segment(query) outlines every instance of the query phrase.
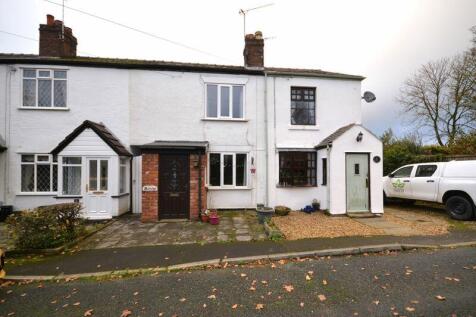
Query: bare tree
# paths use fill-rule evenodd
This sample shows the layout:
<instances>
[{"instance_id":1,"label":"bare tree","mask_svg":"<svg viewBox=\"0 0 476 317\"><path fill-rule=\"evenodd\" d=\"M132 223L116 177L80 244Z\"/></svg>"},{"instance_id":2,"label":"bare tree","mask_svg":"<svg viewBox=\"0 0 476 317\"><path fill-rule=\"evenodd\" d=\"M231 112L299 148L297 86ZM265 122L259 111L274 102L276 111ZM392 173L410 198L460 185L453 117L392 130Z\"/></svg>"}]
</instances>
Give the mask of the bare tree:
<instances>
[{"instance_id":1,"label":"bare tree","mask_svg":"<svg viewBox=\"0 0 476 317\"><path fill-rule=\"evenodd\" d=\"M413 121L416 125L429 131L440 145L452 144L457 136L476 129L476 123L473 116L474 80L474 57L470 54L460 54L451 59L443 59L425 64L410 78L405 81L397 100L404 106L404 111L413 114Z\"/></svg>"}]
</instances>

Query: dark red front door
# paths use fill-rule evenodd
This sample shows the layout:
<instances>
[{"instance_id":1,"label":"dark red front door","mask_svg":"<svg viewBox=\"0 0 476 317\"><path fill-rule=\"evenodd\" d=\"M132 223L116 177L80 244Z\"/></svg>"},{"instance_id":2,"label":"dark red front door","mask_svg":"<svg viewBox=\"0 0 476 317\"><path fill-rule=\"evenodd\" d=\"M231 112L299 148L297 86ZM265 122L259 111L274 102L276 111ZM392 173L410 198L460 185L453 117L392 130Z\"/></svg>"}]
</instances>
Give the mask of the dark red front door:
<instances>
[{"instance_id":1,"label":"dark red front door","mask_svg":"<svg viewBox=\"0 0 476 317\"><path fill-rule=\"evenodd\" d=\"M189 218L189 158L187 154L161 154L159 161L159 219Z\"/></svg>"}]
</instances>

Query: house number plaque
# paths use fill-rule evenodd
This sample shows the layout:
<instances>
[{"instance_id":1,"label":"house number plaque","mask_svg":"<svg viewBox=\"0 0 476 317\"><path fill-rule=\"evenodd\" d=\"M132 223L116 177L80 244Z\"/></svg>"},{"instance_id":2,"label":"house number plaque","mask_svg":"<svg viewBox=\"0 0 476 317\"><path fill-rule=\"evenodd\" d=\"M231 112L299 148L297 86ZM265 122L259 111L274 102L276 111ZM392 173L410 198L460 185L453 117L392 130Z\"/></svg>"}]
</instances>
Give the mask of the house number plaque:
<instances>
[{"instance_id":1,"label":"house number plaque","mask_svg":"<svg viewBox=\"0 0 476 317\"><path fill-rule=\"evenodd\" d=\"M158 190L157 186L153 185L145 185L142 187L142 191L147 192L157 192Z\"/></svg>"}]
</instances>

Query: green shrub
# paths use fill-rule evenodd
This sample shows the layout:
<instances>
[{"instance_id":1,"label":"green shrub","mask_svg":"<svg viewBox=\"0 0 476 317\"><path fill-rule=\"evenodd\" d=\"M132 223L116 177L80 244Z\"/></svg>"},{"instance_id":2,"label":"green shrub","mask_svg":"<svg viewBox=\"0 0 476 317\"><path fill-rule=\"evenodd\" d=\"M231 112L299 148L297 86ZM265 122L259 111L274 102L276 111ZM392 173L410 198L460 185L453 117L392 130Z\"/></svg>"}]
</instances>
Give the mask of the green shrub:
<instances>
[{"instance_id":1,"label":"green shrub","mask_svg":"<svg viewBox=\"0 0 476 317\"><path fill-rule=\"evenodd\" d=\"M80 216L81 205L78 203L66 203L39 207L32 210L27 210L15 213L8 217L7 222L14 238L15 246L20 249L34 249L53 248L76 239L85 229L84 223Z\"/></svg>"},{"instance_id":2,"label":"green shrub","mask_svg":"<svg viewBox=\"0 0 476 317\"><path fill-rule=\"evenodd\" d=\"M289 214L291 210L289 207L283 206L275 206L275 214L279 216L285 216Z\"/></svg>"}]
</instances>

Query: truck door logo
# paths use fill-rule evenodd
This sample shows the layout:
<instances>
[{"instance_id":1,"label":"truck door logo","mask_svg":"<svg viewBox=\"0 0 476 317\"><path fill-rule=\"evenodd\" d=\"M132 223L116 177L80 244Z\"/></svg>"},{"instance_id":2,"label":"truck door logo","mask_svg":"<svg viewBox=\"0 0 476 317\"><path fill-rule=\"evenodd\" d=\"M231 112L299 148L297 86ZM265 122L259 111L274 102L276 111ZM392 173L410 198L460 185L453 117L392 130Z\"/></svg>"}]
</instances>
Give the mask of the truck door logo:
<instances>
[{"instance_id":1,"label":"truck door logo","mask_svg":"<svg viewBox=\"0 0 476 317\"><path fill-rule=\"evenodd\" d=\"M394 182L392 182L392 185L395 191L398 192L404 192L405 183L403 182L399 179L398 179Z\"/></svg>"}]
</instances>

